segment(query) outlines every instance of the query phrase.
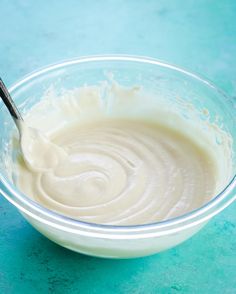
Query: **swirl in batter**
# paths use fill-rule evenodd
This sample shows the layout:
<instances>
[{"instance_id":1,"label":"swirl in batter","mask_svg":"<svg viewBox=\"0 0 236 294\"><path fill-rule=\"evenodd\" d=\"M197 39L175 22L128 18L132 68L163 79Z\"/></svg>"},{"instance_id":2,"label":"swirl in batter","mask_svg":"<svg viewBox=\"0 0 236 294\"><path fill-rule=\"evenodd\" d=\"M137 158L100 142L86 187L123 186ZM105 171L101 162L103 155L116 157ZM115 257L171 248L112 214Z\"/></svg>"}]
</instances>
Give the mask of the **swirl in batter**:
<instances>
[{"instance_id":1,"label":"swirl in batter","mask_svg":"<svg viewBox=\"0 0 236 294\"><path fill-rule=\"evenodd\" d=\"M17 184L24 193L47 208L73 218L92 223L119 225L127 225L144 224L172 218L190 211L203 205L214 195L216 186L215 162L208 152L199 146L189 137L178 131L164 125L143 119L133 119L111 118L109 119L102 119L89 123L72 123L54 132L51 137L52 141L63 149L67 155L57 159L54 166L38 170L25 165L22 161L18 164L18 172Z\"/></svg>"}]
</instances>

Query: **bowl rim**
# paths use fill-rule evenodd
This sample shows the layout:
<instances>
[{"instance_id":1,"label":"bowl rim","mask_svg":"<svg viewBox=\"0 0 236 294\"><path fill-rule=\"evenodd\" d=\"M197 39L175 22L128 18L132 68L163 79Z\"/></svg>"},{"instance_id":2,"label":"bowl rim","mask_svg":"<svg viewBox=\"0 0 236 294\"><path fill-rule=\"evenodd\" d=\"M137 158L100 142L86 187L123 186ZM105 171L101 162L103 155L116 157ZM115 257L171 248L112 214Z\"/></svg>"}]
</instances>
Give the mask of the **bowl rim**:
<instances>
[{"instance_id":1,"label":"bowl rim","mask_svg":"<svg viewBox=\"0 0 236 294\"><path fill-rule=\"evenodd\" d=\"M208 202L202 206L194 210L174 218L148 224L138 225L119 226L113 225L98 224L86 222L74 219L48 209L31 199L18 190L13 184L0 173L0 192L4 197L21 211L24 215L34 219L58 229L87 236L91 236L100 238L125 239L146 238L171 234L195 226L203 224L208 220L233 202L236 198L235 187L236 189L236 175L234 175L225 188ZM231 101L229 97L220 89L207 79L200 76L183 68L166 62L161 60L143 56L121 55L93 55L65 60L57 63L52 64L32 72L15 83L9 88L9 92L12 93L26 83L51 71L70 66L85 63L111 61L120 62L135 62L149 64L170 69L186 75L203 83L215 91L229 101Z\"/></svg>"}]
</instances>

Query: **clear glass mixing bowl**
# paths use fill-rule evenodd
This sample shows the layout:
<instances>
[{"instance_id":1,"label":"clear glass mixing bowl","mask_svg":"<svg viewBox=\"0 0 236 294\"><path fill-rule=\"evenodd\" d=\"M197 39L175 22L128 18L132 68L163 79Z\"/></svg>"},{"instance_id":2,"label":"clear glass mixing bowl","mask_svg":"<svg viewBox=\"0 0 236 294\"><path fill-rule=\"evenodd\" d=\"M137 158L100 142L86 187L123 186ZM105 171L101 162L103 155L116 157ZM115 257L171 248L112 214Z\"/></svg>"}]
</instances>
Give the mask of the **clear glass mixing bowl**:
<instances>
[{"instance_id":1,"label":"clear glass mixing bowl","mask_svg":"<svg viewBox=\"0 0 236 294\"><path fill-rule=\"evenodd\" d=\"M65 247L78 252L94 256L114 258L128 258L149 255L168 249L182 242L190 237L205 225L207 221L234 201L236 196L236 157L232 156L232 164L233 170L231 179L222 191L206 204L198 209L176 218L152 224L131 226L118 226L100 225L78 221L48 210L35 202L20 192L7 172L8 168L6 158L9 152L8 143L11 138L12 130L16 127L1 101L0 108L0 127L1 131L0 144L0 155L1 159L0 172L0 191L3 196L16 207L29 222L39 231L53 241ZM63 89L71 89L81 86L98 84L102 81L107 80L111 73L120 84L127 86L139 85L151 92L157 97L162 97L174 105L178 102L177 96L198 109L208 109L209 120L217 116L222 128L232 135L233 141L233 150L235 155L236 147L236 127L235 102L229 98L220 90L209 82L194 74L172 65L148 58L125 56L100 56L98 57L88 57L71 60L47 67L31 74L15 84L9 89L16 103L22 111L26 111L39 101L47 89L52 85L59 91Z\"/></svg>"}]
</instances>

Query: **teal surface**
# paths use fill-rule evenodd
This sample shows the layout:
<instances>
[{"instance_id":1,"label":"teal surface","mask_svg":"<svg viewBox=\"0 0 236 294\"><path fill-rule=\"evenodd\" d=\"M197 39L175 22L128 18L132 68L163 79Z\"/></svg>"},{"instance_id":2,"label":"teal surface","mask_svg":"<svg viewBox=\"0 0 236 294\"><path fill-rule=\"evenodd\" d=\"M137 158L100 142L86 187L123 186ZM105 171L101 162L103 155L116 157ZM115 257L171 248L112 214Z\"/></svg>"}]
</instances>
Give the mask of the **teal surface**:
<instances>
[{"instance_id":1,"label":"teal surface","mask_svg":"<svg viewBox=\"0 0 236 294\"><path fill-rule=\"evenodd\" d=\"M206 76L220 86L232 97L236 97L236 0L230 0L173 0L145 1L140 0L92 1L60 1L0 0L0 74L8 86L24 75L37 68L64 59L93 54L119 53L145 55L165 60L185 67ZM0 196L0 293L6 294L31 293L98 293L102 294L111 293L204 293L236 293L236 224L235 203L218 215L199 233L191 239L175 248L154 256L130 260L104 260L81 255L62 248L51 242L34 230L10 204Z\"/></svg>"}]
</instances>

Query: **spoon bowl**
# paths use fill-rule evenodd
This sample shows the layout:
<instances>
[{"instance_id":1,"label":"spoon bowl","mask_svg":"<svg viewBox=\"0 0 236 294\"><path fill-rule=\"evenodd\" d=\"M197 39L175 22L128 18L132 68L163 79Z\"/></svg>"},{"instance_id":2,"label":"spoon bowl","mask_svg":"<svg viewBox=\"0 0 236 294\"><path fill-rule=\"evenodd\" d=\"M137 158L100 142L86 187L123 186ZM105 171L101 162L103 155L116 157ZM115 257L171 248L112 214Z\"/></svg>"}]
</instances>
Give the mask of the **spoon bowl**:
<instances>
[{"instance_id":1,"label":"spoon bowl","mask_svg":"<svg viewBox=\"0 0 236 294\"><path fill-rule=\"evenodd\" d=\"M38 130L34 128L27 126L23 120L22 116L19 111L6 87L1 78L0 79L0 96L8 110L14 121L16 125L20 135L20 145L24 160L27 166L34 171L45 170L52 168L62 159L66 156L66 152L61 148L55 144L50 141L48 137Z\"/></svg>"}]
</instances>

